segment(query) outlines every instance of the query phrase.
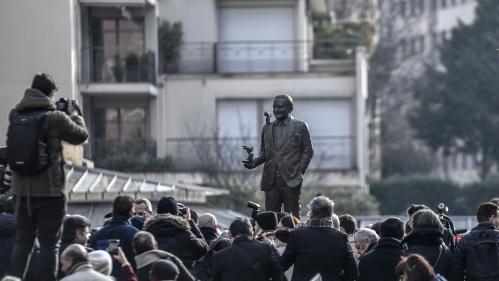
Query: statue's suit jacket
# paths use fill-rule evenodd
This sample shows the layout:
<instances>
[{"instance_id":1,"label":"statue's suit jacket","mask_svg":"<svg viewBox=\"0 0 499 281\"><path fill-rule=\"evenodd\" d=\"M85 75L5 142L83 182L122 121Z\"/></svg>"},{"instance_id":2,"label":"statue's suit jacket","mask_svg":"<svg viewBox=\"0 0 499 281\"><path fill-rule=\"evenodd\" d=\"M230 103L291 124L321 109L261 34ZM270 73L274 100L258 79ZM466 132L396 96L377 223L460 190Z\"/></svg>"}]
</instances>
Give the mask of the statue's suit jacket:
<instances>
[{"instance_id":1,"label":"statue's suit jacket","mask_svg":"<svg viewBox=\"0 0 499 281\"><path fill-rule=\"evenodd\" d=\"M313 156L314 152L307 124L303 121L297 120L292 117L286 127L283 144L279 147L274 144L273 127L275 121L271 122L263 126L261 137L261 144L259 156L254 159L256 166L264 163L264 167L261 182L261 190L266 191L272 189L276 172L278 170L286 185L291 188L301 187L303 176Z\"/></svg>"}]
</instances>

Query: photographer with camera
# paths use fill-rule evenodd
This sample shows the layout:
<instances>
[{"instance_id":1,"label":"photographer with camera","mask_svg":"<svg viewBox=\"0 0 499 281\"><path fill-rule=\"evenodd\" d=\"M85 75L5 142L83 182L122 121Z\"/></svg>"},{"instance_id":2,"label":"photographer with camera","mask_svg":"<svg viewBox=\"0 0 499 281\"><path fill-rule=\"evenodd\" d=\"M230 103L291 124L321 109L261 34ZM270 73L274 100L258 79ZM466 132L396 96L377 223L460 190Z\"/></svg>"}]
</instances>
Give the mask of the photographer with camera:
<instances>
[{"instance_id":1,"label":"photographer with camera","mask_svg":"<svg viewBox=\"0 0 499 281\"><path fill-rule=\"evenodd\" d=\"M47 73L39 73L34 76L31 87L26 90L20 103L10 112L7 136L7 155L9 167L12 171L11 189L16 201L17 225L17 235L9 270L11 275L22 278L27 264L29 254L37 237L40 245L38 280L55 280L56 258L56 244L59 238L61 225L65 212L66 203L65 190L65 177L62 141L77 145L82 143L88 138L88 133L81 115L79 115L76 103L68 103L66 112L57 111L52 101L58 89L53 79Z\"/></svg>"},{"instance_id":2,"label":"photographer with camera","mask_svg":"<svg viewBox=\"0 0 499 281\"><path fill-rule=\"evenodd\" d=\"M179 209L179 205L174 197L162 197L159 201L157 207L157 214L146 221L143 230L152 233L158 243L159 249L174 254L180 258L187 268L192 269L192 263L206 254L208 250L208 246L201 232L196 224L191 218L191 213L189 208L185 207Z\"/></svg>"}]
</instances>

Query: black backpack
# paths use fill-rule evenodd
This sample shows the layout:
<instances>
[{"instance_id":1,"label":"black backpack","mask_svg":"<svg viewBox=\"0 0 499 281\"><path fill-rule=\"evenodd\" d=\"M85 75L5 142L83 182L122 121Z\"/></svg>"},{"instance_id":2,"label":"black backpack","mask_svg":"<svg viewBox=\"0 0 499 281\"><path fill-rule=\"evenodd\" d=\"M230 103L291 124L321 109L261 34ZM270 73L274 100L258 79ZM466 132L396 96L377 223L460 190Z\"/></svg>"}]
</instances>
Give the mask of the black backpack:
<instances>
[{"instance_id":1,"label":"black backpack","mask_svg":"<svg viewBox=\"0 0 499 281\"><path fill-rule=\"evenodd\" d=\"M479 230L471 232L473 243L467 254L467 275L472 278L470 280L490 281L495 280L495 281L499 280L499 232L496 230Z\"/></svg>"},{"instance_id":2,"label":"black backpack","mask_svg":"<svg viewBox=\"0 0 499 281\"><path fill-rule=\"evenodd\" d=\"M47 148L47 138L48 116L49 111L24 111L20 112L12 110L9 117L9 125L7 135L7 153L8 163L11 170L23 176L34 176L46 170L50 166Z\"/></svg>"}]
</instances>

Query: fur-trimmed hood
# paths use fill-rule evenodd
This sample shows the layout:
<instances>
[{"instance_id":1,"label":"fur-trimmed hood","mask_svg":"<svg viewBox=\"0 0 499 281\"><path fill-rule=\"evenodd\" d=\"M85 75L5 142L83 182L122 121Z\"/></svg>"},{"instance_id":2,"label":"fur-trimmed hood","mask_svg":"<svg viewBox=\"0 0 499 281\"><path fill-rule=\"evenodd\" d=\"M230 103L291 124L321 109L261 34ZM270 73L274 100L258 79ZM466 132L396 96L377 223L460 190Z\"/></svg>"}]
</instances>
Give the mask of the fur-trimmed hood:
<instances>
[{"instance_id":1,"label":"fur-trimmed hood","mask_svg":"<svg viewBox=\"0 0 499 281\"><path fill-rule=\"evenodd\" d=\"M189 222L182 217L169 214L159 214L152 217L145 222L143 230L152 233L156 237L173 237L176 233L181 232L185 232L190 230Z\"/></svg>"}]
</instances>

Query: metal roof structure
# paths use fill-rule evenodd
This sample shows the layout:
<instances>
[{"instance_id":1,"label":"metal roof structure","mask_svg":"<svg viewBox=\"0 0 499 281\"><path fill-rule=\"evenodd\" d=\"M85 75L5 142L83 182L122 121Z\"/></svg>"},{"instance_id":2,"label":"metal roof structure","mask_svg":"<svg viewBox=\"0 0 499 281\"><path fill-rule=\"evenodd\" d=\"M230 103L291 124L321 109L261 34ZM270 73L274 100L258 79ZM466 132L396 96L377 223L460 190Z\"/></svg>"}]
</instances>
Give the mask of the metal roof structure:
<instances>
[{"instance_id":1,"label":"metal roof structure","mask_svg":"<svg viewBox=\"0 0 499 281\"><path fill-rule=\"evenodd\" d=\"M92 169L76 166L66 166L66 189L69 202L78 203L99 203L112 202L117 195L126 194L135 199L144 197L149 199L154 202L159 200L162 196L174 196L179 202L196 203L206 203L207 196L214 196L228 194L227 190L211 187L207 187L179 182L173 183L163 183L149 180L142 178L135 178L123 173L101 169Z\"/></svg>"}]
</instances>

